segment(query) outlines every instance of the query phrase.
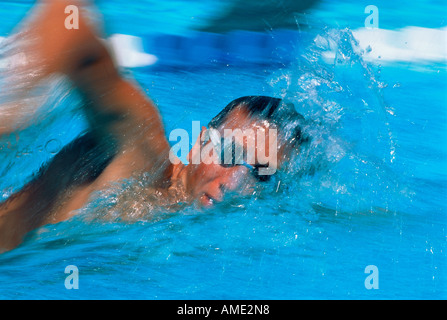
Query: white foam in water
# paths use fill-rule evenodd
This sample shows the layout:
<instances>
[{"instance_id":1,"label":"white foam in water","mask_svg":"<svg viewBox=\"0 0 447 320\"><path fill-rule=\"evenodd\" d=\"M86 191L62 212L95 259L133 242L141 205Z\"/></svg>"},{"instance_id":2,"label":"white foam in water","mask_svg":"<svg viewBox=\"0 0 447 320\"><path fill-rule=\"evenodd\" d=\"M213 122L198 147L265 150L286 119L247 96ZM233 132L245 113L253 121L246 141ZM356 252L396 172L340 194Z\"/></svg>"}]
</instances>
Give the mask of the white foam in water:
<instances>
[{"instance_id":1,"label":"white foam in water","mask_svg":"<svg viewBox=\"0 0 447 320\"><path fill-rule=\"evenodd\" d=\"M148 66L155 64L158 60L156 56L144 52L142 39L136 36L121 34L115 34L106 40L106 41L113 53L117 64L122 67L130 67L128 68ZM0 62L0 68L4 68L8 66L8 64L12 62L11 59L2 59ZM0 45L6 38L4 37L0 37ZM14 60L17 64L19 62Z\"/></svg>"},{"instance_id":2,"label":"white foam in water","mask_svg":"<svg viewBox=\"0 0 447 320\"><path fill-rule=\"evenodd\" d=\"M438 29L409 26L402 29L396 30L390 30L377 28L373 29L362 28L351 31L359 43L359 47L365 52L362 58L367 61L396 62L447 62L447 27ZM324 57L328 60L335 59L335 50L325 52Z\"/></svg>"},{"instance_id":3,"label":"white foam in water","mask_svg":"<svg viewBox=\"0 0 447 320\"><path fill-rule=\"evenodd\" d=\"M447 27L437 29L409 26L402 29L392 30L376 28L374 29L360 28L352 31L352 33L359 43L359 48L364 51L362 58L367 61L395 62L447 62ZM158 58L154 55L144 52L143 43L142 39L136 36L123 34L115 34L106 40L114 54L116 61L119 66L133 68L153 65L157 62ZM335 49L332 45L330 49L322 55L327 60L332 60L336 57ZM0 68L5 67L6 63L11 62L4 60L0 62ZM0 37L0 44L6 38Z\"/></svg>"},{"instance_id":4,"label":"white foam in water","mask_svg":"<svg viewBox=\"0 0 447 320\"><path fill-rule=\"evenodd\" d=\"M119 66L132 68L135 67L140 67L152 65L157 62L157 57L153 55L144 52L142 39L138 37L130 35L120 34L113 34L108 40L115 57L116 61Z\"/></svg>"}]
</instances>

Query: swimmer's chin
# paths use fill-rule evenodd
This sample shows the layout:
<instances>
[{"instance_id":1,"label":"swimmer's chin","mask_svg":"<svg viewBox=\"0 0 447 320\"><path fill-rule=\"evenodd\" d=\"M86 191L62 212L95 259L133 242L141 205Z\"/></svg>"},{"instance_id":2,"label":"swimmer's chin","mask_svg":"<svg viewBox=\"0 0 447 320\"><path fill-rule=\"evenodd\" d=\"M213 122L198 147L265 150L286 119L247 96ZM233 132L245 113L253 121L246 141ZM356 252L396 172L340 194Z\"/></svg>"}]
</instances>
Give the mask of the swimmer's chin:
<instances>
[{"instance_id":1,"label":"swimmer's chin","mask_svg":"<svg viewBox=\"0 0 447 320\"><path fill-rule=\"evenodd\" d=\"M207 209L212 208L219 204L234 200L241 199L249 198L253 196L255 191L254 187L248 187L238 191L237 193L227 192L225 195L225 200L223 195L218 195L218 197L212 197L209 193L205 192L199 197L197 199L197 205L201 208Z\"/></svg>"},{"instance_id":2,"label":"swimmer's chin","mask_svg":"<svg viewBox=\"0 0 447 320\"><path fill-rule=\"evenodd\" d=\"M201 207L205 208L209 208L213 207L216 201L215 199L206 193L205 193L201 195L198 202L200 203Z\"/></svg>"}]
</instances>

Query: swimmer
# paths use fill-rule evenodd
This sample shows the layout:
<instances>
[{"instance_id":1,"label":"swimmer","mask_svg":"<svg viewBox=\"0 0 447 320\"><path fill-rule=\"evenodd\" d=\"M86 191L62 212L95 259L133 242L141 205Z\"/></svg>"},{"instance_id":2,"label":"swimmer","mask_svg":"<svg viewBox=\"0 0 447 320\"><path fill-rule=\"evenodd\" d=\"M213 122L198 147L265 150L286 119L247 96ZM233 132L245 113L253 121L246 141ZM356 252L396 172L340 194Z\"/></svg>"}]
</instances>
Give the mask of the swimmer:
<instances>
[{"instance_id":1,"label":"swimmer","mask_svg":"<svg viewBox=\"0 0 447 320\"><path fill-rule=\"evenodd\" d=\"M63 74L81 95L83 102L83 109L89 124L89 130L64 148L47 164L41 169L34 179L0 205L0 251L9 250L20 244L27 233L41 226L66 220L72 216L74 211L86 205L94 192L105 189L115 182L149 172L151 176L151 190L156 190L172 202L197 203L208 207L217 201L223 201L227 191L241 191L244 185L261 183L269 178L259 173L265 164L256 159L248 163L238 163L230 157L229 162L195 163L184 164L179 161L169 161L172 157L159 112L152 101L136 83L123 77L114 63L113 56L100 38L100 34L85 14L85 1L45 0L35 7L14 37L20 40L20 49L27 62L20 71L33 75L23 85L24 93L53 74ZM282 135L282 124L275 120L275 113L283 109L281 119L299 119L300 115L292 108L288 108L280 99L262 96L236 98L212 120L207 128L203 129L188 156L190 161L200 148L215 143L209 133L212 128L222 135L225 129L252 128L254 133L260 130L267 136L273 127L278 128L278 136ZM276 144L277 158L268 165L279 170L291 151L297 149L302 141L300 128L296 127L286 143ZM64 24L67 15L64 10L69 5L79 6L79 29L67 29ZM0 122L0 135L14 132L12 122ZM268 148L268 144L256 145L257 149ZM244 141L234 140L244 147Z\"/></svg>"}]
</instances>

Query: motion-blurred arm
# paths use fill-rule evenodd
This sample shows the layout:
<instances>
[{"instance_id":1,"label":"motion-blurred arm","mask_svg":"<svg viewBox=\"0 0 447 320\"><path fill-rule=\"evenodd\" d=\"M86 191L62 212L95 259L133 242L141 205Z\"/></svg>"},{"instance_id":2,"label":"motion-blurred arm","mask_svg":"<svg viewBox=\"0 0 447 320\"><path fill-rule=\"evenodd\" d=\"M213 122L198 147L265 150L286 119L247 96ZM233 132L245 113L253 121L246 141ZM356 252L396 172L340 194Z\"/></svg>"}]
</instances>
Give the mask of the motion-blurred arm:
<instances>
[{"instance_id":1,"label":"motion-blurred arm","mask_svg":"<svg viewBox=\"0 0 447 320\"><path fill-rule=\"evenodd\" d=\"M51 74L65 74L79 91L84 101L86 114L92 130L100 143L115 143L118 150L115 168L109 168L111 179L126 177L133 171L146 171L168 157L169 147L158 111L152 102L135 83L121 76L108 49L100 38L95 26L89 19L83 1L75 0L45 0L38 4L24 22L18 34L28 61L25 67L32 76L25 84L29 89ZM79 20L78 29L67 29L65 23L68 15L65 10L68 5L75 5L79 10Z\"/></svg>"}]
</instances>

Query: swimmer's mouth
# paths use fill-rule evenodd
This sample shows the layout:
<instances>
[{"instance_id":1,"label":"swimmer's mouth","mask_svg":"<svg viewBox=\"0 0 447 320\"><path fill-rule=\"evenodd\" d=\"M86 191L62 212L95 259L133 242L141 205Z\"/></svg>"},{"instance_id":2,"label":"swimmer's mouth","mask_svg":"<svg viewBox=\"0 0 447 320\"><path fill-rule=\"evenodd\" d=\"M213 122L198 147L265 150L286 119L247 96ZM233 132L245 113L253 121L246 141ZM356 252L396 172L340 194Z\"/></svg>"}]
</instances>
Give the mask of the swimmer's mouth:
<instances>
[{"instance_id":1,"label":"swimmer's mouth","mask_svg":"<svg viewBox=\"0 0 447 320\"><path fill-rule=\"evenodd\" d=\"M220 202L218 199L216 199L207 193L203 193L199 200L201 204L205 207L210 207L214 205L215 203Z\"/></svg>"}]
</instances>

